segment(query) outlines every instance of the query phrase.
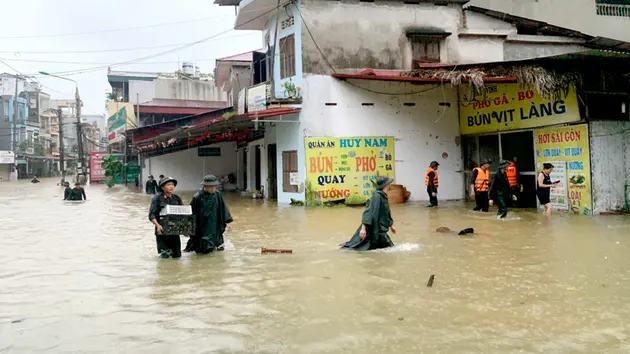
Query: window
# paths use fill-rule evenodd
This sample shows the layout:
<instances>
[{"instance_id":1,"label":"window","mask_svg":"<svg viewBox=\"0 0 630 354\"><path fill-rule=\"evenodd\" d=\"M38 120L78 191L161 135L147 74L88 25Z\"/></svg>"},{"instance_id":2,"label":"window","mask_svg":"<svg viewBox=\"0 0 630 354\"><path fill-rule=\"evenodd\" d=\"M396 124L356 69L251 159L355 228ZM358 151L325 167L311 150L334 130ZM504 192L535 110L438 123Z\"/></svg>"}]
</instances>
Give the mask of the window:
<instances>
[{"instance_id":1,"label":"window","mask_svg":"<svg viewBox=\"0 0 630 354\"><path fill-rule=\"evenodd\" d=\"M410 37L412 53L412 68L418 68L419 64L426 63L440 63L440 38L416 36Z\"/></svg>"},{"instance_id":2,"label":"window","mask_svg":"<svg viewBox=\"0 0 630 354\"><path fill-rule=\"evenodd\" d=\"M292 77L296 75L295 66L295 44L294 33L285 37L281 38L279 42L280 62L280 73L281 79Z\"/></svg>"},{"instance_id":3,"label":"window","mask_svg":"<svg viewBox=\"0 0 630 354\"><path fill-rule=\"evenodd\" d=\"M294 151L282 151L282 167L283 175L282 173L283 192L287 192L298 193L298 185L291 185L290 178L292 173L298 173L298 166L297 151L293 150Z\"/></svg>"}]
</instances>

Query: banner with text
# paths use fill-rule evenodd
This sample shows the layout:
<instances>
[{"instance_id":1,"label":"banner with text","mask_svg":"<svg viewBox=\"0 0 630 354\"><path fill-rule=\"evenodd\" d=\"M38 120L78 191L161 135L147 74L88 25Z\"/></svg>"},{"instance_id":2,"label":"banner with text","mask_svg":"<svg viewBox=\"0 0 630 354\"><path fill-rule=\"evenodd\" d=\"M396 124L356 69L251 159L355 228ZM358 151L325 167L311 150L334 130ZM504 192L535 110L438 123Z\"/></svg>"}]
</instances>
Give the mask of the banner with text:
<instances>
[{"instance_id":1,"label":"banner with text","mask_svg":"<svg viewBox=\"0 0 630 354\"><path fill-rule=\"evenodd\" d=\"M90 179L90 183L96 182L103 181L107 179L104 169L102 167L102 161L104 156L109 154L106 152L90 152L89 155Z\"/></svg>"},{"instance_id":2,"label":"banner with text","mask_svg":"<svg viewBox=\"0 0 630 354\"><path fill-rule=\"evenodd\" d=\"M580 121L580 116L576 92L574 88L570 89L567 95L557 100L543 98L535 90L522 88L519 84L495 84L486 86L486 93L480 93L466 85L459 86L460 130L461 134L475 134L533 128Z\"/></svg>"},{"instance_id":3,"label":"banner with text","mask_svg":"<svg viewBox=\"0 0 630 354\"><path fill-rule=\"evenodd\" d=\"M306 179L313 191L318 192L322 201L340 200L350 198L357 200L370 198L374 189L373 183L377 176L386 176L394 178L394 137L344 137L342 138L305 138Z\"/></svg>"},{"instance_id":4,"label":"banner with text","mask_svg":"<svg viewBox=\"0 0 630 354\"><path fill-rule=\"evenodd\" d=\"M543 163L548 162L558 166L559 171L565 168L566 172L551 175L552 181L556 181L559 177L564 178L558 188L554 188L551 194L552 202L557 208L565 209L559 205L565 204L574 214L592 215L591 179L588 128L586 124L566 127L536 129L535 134L536 163L538 172L542 170ZM567 201L562 200L561 193L566 193Z\"/></svg>"}]
</instances>

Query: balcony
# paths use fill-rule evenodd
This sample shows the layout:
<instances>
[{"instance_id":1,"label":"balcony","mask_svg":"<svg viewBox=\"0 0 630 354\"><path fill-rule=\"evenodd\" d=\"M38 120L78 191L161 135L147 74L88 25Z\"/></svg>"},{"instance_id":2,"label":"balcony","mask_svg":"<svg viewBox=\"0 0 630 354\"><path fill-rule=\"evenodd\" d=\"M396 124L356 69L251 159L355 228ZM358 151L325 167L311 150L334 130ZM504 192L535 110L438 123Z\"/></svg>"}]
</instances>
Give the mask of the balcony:
<instances>
[{"instance_id":1,"label":"balcony","mask_svg":"<svg viewBox=\"0 0 630 354\"><path fill-rule=\"evenodd\" d=\"M600 3L596 3L596 11L597 15L605 16L626 17L630 17L630 4L618 4Z\"/></svg>"}]
</instances>

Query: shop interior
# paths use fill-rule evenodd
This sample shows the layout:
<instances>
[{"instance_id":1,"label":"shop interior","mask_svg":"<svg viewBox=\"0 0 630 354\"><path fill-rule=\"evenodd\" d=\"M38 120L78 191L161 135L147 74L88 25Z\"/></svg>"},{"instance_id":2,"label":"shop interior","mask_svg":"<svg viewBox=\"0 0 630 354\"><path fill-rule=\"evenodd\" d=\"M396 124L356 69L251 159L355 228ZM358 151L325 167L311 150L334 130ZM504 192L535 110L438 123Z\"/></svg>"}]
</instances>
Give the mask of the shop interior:
<instances>
[{"instance_id":1,"label":"shop interior","mask_svg":"<svg viewBox=\"0 0 630 354\"><path fill-rule=\"evenodd\" d=\"M491 159L492 163L490 169L492 173L496 173L499 165L499 161L503 159L513 161L516 157L519 184L523 184L523 192L518 195L518 199L517 206L523 208L533 208L537 207L536 191L536 172L534 138L534 131L525 131L498 133L484 135L468 136L463 137L464 154L466 161L465 165L466 187L465 185L467 197L470 192L470 181L472 174L472 169L478 166L480 161L487 158Z\"/></svg>"}]
</instances>

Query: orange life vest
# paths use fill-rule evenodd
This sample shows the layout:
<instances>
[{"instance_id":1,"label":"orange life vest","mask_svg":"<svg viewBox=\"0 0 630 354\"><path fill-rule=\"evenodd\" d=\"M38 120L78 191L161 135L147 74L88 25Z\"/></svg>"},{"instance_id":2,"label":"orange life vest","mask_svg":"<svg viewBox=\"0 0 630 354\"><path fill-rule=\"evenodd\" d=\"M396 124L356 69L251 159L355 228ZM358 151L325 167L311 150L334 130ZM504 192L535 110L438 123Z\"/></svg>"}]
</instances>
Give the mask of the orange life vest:
<instances>
[{"instance_id":1,"label":"orange life vest","mask_svg":"<svg viewBox=\"0 0 630 354\"><path fill-rule=\"evenodd\" d=\"M439 185L438 177L438 173L435 169L431 168L428 168L425 174L425 184L428 188L429 184L429 175L432 171L434 173L433 184L436 189Z\"/></svg>"},{"instance_id":2,"label":"orange life vest","mask_svg":"<svg viewBox=\"0 0 630 354\"><path fill-rule=\"evenodd\" d=\"M509 164L508 168L506 170L507 178L511 187L517 186L518 185L516 164L515 163L510 161Z\"/></svg>"},{"instance_id":3,"label":"orange life vest","mask_svg":"<svg viewBox=\"0 0 630 354\"><path fill-rule=\"evenodd\" d=\"M489 189L489 184L490 172L489 170L485 171L479 167L477 167L473 170L479 171L478 172L475 182L474 188L476 192L487 192Z\"/></svg>"}]
</instances>

